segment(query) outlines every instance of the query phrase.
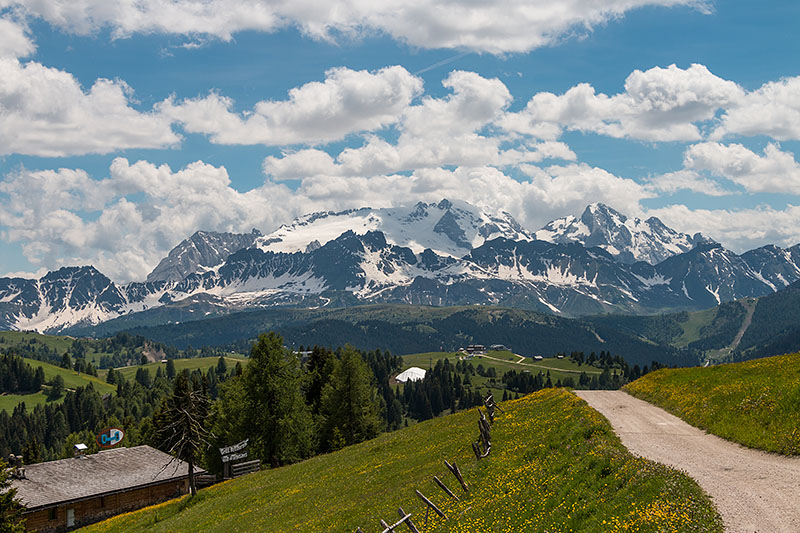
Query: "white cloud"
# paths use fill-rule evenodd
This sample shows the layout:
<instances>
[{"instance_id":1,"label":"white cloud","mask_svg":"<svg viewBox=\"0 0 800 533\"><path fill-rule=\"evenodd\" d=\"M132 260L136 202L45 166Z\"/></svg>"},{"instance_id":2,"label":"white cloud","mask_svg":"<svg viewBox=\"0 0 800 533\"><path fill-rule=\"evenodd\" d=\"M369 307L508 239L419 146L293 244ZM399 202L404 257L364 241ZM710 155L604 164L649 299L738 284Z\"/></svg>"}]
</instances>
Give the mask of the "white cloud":
<instances>
[{"instance_id":1,"label":"white cloud","mask_svg":"<svg viewBox=\"0 0 800 533\"><path fill-rule=\"evenodd\" d=\"M264 101L257 103L253 110L242 114L232 111L233 101L217 94L176 103L170 99L158 107L162 113L181 123L187 132L208 134L212 142L220 144L264 144L268 145L311 144L338 140L353 132L377 130L395 122L410 103L422 90L422 81L398 65L374 72L356 71L343 67L327 70L325 82L311 82L289 91L289 99L282 101Z\"/></svg>"},{"instance_id":2,"label":"white cloud","mask_svg":"<svg viewBox=\"0 0 800 533\"><path fill-rule=\"evenodd\" d=\"M38 279L42 277L47 274L48 270L45 268L41 268L36 271L31 272L27 271L17 271L0 274L0 278L13 278L34 279Z\"/></svg>"},{"instance_id":3,"label":"white cloud","mask_svg":"<svg viewBox=\"0 0 800 533\"><path fill-rule=\"evenodd\" d=\"M743 97L744 91L734 83L715 76L704 65L694 64L686 70L673 65L666 68L655 67L643 72L635 69L625 81L625 92L610 96L596 93L591 85L583 83L572 88L562 95L545 92L534 95L522 111L505 115L499 123L507 130L547 139L557 139L563 129L590 132L617 138L627 138L654 141L684 141L701 140L702 134L696 123L711 120L718 109L734 104Z\"/></svg>"},{"instance_id":4,"label":"white cloud","mask_svg":"<svg viewBox=\"0 0 800 533\"><path fill-rule=\"evenodd\" d=\"M766 83L758 89L747 94L738 105L726 111L722 117L720 126L713 132L711 139L718 140L727 135L737 134L746 136L765 135L778 140L800 140L800 76Z\"/></svg>"},{"instance_id":5,"label":"white cloud","mask_svg":"<svg viewBox=\"0 0 800 533\"><path fill-rule=\"evenodd\" d=\"M645 187L655 193L662 193L671 194L681 191L690 191L710 196L724 196L734 194L734 191L727 190L718 183L713 180L703 176L699 173L692 170L683 169L676 171L650 177L645 180Z\"/></svg>"},{"instance_id":6,"label":"white cloud","mask_svg":"<svg viewBox=\"0 0 800 533\"><path fill-rule=\"evenodd\" d=\"M505 0L494 2L475 2L467 0L386 0L378 2L361 0L334 0L324 3L314 0L77 0L57 3L51 0L0 0L0 6L22 6L30 16L40 17L65 31L87 35L109 25L117 38L137 33L208 34L228 41L234 33L247 30L272 32L287 26L297 26L305 33L319 39L329 39L338 34L354 37L376 32L387 34L400 41L422 48L460 48L495 54L530 51L535 48L554 44L567 37L590 32L591 28L622 16L630 10L646 6L688 6L707 11L710 2L699 0L565 0L555 3L548 0Z\"/></svg>"},{"instance_id":7,"label":"white cloud","mask_svg":"<svg viewBox=\"0 0 800 533\"><path fill-rule=\"evenodd\" d=\"M33 265L51 268L73 264L92 264L115 280L142 279L172 247L198 229L226 231L248 231L255 226L269 229L299 213L292 211L289 189L269 183L243 194L232 188L226 169L197 162L177 171L142 161L132 164L118 157L111 165L109 178L96 180L82 170L20 171L7 176L0 184L0 226L4 227L3 240L21 243L25 256Z\"/></svg>"},{"instance_id":8,"label":"white cloud","mask_svg":"<svg viewBox=\"0 0 800 533\"><path fill-rule=\"evenodd\" d=\"M705 235L710 236L727 247L739 253L771 243L784 247L795 245L800 241L800 206L788 204L784 209L776 209L768 207L759 207L747 209L691 209L683 205L673 205L663 208L648 210L647 214L659 218L670 227L691 234L701 232Z\"/></svg>"},{"instance_id":9,"label":"white cloud","mask_svg":"<svg viewBox=\"0 0 800 533\"><path fill-rule=\"evenodd\" d=\"M127 148L152 148L169 146L178 142L180 138L172 131L169 120L155 113L142 113L131 107L131 90L123 81L100 79L86 92L71 74L33 62L22 63L14 57L0 58L0 112L3 118L0 122L0 155L15 153L42 156L60 156L93 153L104 153Z\"/></svg>"},{"instance_id":10,"label":"white cloud","mask_svg":"<svg viewBox=\"0 0 800 533\"><path fill-rule=\"evenodd\" d=\"M313 211L373 206L409 205L421 201L437 201L445 197L457 198L498 210L506 210L533 229L568 211L579 211L586 205L586 195L631 212L648 193L635 182L583 164L526 169L533 178L521 182L492 167L471 167L419 169L408 176L397 174L349 177L317 175L303 179L295 191L269 180L259 187L246 192L235 191L225 169L197 161L178 171L144 161L133 163L118 157L111 165L108 178L94 179L81 169L15 172L0 182L0 226L4 227L3 240L21 244L25 256L35 268L55 268L66 265L92 264L116 281L142 279L172 247L198 229L243 232L255 227L267 232L299 215Z\"/></svg>"},{"instance_id":11,"label":"white cloud","mask_svg":"<svg viewBox=\"0 0 800 533\"><path fill-rule=\"evenodd\" d=\"M27 29L18 23L8 18L0 17L0 57L14 57L16 58L30 56L36 49L35 45L28 35Z\"/></svg>"},{"instance_id":12,"label":"white cloud","mask_svg":"<svg viewBox=\"0 0 800 533\"><path fill-rule=\"evenodd\" d=\"M374 135L367 135L362 146L345 148L335 158L322 150L308 149L286 153L279 157L271 156L264 160L264 172L274 179L295 179L318 175L333 176L369 176L449 166L481 167L486 165L503 166L542 161L549 158L574 160L576 156L564 143L550 141L537 143L508 139L494 131L482 133L499 117L511 102L511 96L505 85L497 79L487 79L473 72L453 71L443 82L444 86L452 90L451 94L442 98L425 97L419 104L406 107L395 128L401 133L396 141L391 142Z\"/></svg>"},{"instance_id":13,"label":"white cloud","mask_svg":"<svg viewBox=\"0 0 800 533\"><path fill-rule=\"evenodd\" d=\"M800 166L791 153L782 151L777 145L770 143L765 147L763 155L759 155L739 144L724 145L713 141L689 146L684 155L684 167L695 171L707 171L737 183L750 193L766 192L800 194Z\"/></svg>"}]
</instances>

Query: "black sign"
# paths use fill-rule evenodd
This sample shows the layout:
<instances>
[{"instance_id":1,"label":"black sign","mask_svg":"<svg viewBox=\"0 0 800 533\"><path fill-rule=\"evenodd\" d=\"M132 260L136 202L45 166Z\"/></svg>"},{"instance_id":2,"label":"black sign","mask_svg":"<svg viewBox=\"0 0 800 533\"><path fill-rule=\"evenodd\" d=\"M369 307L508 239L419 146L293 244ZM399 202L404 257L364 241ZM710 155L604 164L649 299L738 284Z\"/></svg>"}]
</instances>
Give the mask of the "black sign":
<instances>
[{"instance_id":1,"label":"black sign","mask_svg":"<svg viewBox=\"0 0 800 533\"><path fill-rule=\"evenodd\" d=\"M241 442L227 447L219 448L223 463L225 463L236 460L247 458L249 452L244 451L249 442L249 438Z\"/></svg>"}]
</instances>

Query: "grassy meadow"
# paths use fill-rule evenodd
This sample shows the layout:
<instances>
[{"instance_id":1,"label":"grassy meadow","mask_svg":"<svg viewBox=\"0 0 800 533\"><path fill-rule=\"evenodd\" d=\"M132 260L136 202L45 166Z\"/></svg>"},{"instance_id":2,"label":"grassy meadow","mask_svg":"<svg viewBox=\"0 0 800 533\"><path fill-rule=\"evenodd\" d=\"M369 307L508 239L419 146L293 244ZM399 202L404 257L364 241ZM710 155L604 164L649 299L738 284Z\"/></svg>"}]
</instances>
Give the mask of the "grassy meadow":
<instances>
[{"instance_id":1,"label":"grassy meadow","mask_svg":"<svg viewBox=\"0 0 800 533\"><path fill-rule=\"evenodd\" d=\"M536 361L532 358L518 356L509 351L488 351L486 356L476 356L468 360L476 368L480 363L485 369L496 368L498 382L505 371L514 370L518 372L527 370L534 373L542 372L546 374L549 370L553 382L570 377L577 380L583 371L590 376L599 375L603 372L594 366L584 364L579 366L569 359L546 358L541 361ZM427 369L439 360L447 358L454 366L462 354L455 352L427 352L403 356L403 369L415 366L420 368ZM483 383L480 376L475 376L472 381L482 385Z\"/></svg>"},{"instance_id":2,"label":"grassy meadow","mask_svg":"<svg viewBox=\"0 0 800 533\"><path fill-rule=\"evenodd\" d=\"M22 359L34 369L39 366L43 368L45 376L45 380L49 382L55 375L61 375L67 389L73 389L80 386L87 386L90 382L100 394L110 393L116 391L116 386L111 385L96 377L63 368L44 362L33 359L24 358ZM34 393L22 395L18 394L6 394L0 395L0 410L5 410L11 412L20 402L25 402L27 409L31 409L37 405L47 403L45 390Z\"/></svg>"},{"instance_id":3,"label":"grassy meadow","mask_svg":"<svg viewBox=\"0 0 800 533\"><path fill-rule=\"evenodd\" d=\"M624 390L635 396L660 406L693 425L725 438L753 448L789 455L800 455L800 354L789 354L744 362L700 368L663 369L651 373L627 385Z\"/></svg>"},{"instance_id":4,"label":"grassy meadow","mask_svg":"<svg viewBox=\"0 0 800 533\"><path fill-rule=\"evenodd\" d=\"M572 394L562 389L548 389L500 405L507 411L499 416L492 429L493 447L489 457L477 462L469 444L477 438L476 412L472 410L427 421L339 451L274 470L267 470L201 490L195 499L183 498L120 516L84 529L89 532L244 531L313 531L352 532L359 526L366 532L380 530L379 521L396 522L398 506L410 513L420 531L547 531L552 532L663 531L722 531L722 524L709 499L687 475L632 455L622 446L605 419ZM448 520L434 519L424 525L425 508L413 491L417 488L444 510ZM471 490L466 494L443 465L443 459L458 463ZM435 474L460 496L458 503L444 494L431 480Z\"/></svg>"},{"instance_id":5,"label":"grassy meadow","mask_svg":"<svg viewBox=\"0 0 800 533\"><path fill-rule=\"evenodd\" d=\"M218 355L211 357L203 357L180 359L173 360L177 373L186 370L192 371L198 369L205 372L208 368L217 366L219 359ZM134 379L139 368L145 368L149 373L153 379L159 367L166 369L166 363L156 362L141 365L122 367L115 369L123 375L126 379L130 380ZM248 359L242 356L232 354L224 356L229 370L233 368L239 362L246 364ZM108 372L101 372L102 376Z\"/></svg>"}]
</instances>

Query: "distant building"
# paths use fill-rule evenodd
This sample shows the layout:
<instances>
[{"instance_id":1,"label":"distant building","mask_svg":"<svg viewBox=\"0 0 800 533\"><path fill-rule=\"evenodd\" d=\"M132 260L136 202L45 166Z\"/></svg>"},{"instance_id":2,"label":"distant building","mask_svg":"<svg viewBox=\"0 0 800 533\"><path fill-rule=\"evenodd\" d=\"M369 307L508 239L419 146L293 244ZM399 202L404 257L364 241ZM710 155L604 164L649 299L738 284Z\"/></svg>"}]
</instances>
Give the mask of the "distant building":
<instances>
[{"instance_id":1,"label":"distant building","mask_svg":"<svg viewBox=\"0 0 800 533\"><path fill-rule=\"evenodd\" d=\"M490 350L495 351L510 351L510 348L502 344L494 344L490 346Z\"/></svg>"},{"instance_id":2,"label":"distant building","mask_svg":"<svg viewBox=\"0 0 800 533\"><path fill-rule=\"evenodd\" d=\"M476 345L471 345L467 346L466 351L467 353L471 355L480 354L484 354L486 353L486 349L484 345L480 345L474 344Z\"/></svg>"},{"instance_id":3,"label":"distant building","mask_svg":"<svg viewBox=\"0 0 800 533\"><path fill-rule=\"evenodd\" d=\"M424 379L426 372L425 370L417 367L411 367L398 375L395 379L397 382L404 383L408 381L416 381Z\"/></svg>"},{"instance_id":4,"label":"distant building","mask_svg":"<svg viewBox=\"0 0 800 533\"><path fill-rule=\"evenodd\" d=\"M24 479L12 479L12 484L25 507L26 528L30 531L55 532L81 526L188 493L188 464L177 460L165 468L173 457L146 445L130 448L116 448L89 455L79 454L73 458L34 464L25 466Z\"/></svg>"},{"instance_id":5,"label":"distant building","mask_svg":"<svg viewBox=\"0 0 800 533\"><path fill-rule=\"evenodd\" d=\"M536 361L541 361L543 360L543 356L537 355L532 357Z\"/></svg>"}]
</instances>

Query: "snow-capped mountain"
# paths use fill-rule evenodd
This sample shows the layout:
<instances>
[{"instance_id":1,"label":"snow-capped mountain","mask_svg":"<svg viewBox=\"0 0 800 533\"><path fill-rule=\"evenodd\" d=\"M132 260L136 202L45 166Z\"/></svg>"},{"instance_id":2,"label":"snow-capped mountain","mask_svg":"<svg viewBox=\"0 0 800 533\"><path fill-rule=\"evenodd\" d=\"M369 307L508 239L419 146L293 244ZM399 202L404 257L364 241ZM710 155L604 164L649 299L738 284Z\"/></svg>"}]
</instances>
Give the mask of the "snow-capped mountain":
<instances>
[{"instance_id":1,"label":"snow-capped mountain","mask_svg":"<svg viewBox=\"0 0 800 533\"><path fill-rule=\"evenodd\" d=\"M416 254L429 248L438 254L453 257L462 257L488 240L500 237L516 240L533 240L532 235L518 224L510 214L504 212L493 214L465 202L444 199L438 203L418 203L412 207L385 208L379 209L366 208L337 212L319 212L300 217L288 225L282 226L274 232L257 239L256 246L264 251L283 252L307 252L337 238L348 230L361 236L370 231L381 231L389 243L409 248Z\"/></svg>"},{"instance_id":2,"label":"snow-capped mountain","mask_svg":"<svg viewBox=\"0 0 800 533\"><path fill-rule=\"evenodd\" d=\"M251 246L262 233L254 228L250 234L225 233L198 231L171 250L167 257L161 260L151 273L146 278L146 282L167 281L180 281L190 274L207 269L213 268L223 263L228 256L237 251Z\"/></svg>"},{"instance_id":3,"label":"snow-capped mountain","mask_svg":"<svg viewBox=\"0 0 800 533\"><path fill-rule=\"evenodd\" d=\"M630 264L641 260L655 265L672 256L687 252L700 243L714 242L698 233L693 236L678 232L666 226L657 217L651 217L645 220L630 218L601 203L588 205L579 219L571 215L552 221L534 233L537 239L555 243L576 242L588 247L597 246L604 249L621 262Z\"/></svg>"},{"instance_id":4,"label":"snow-capped mountain","mask_svg":"<svg viewBox=\"0 0 800 533\"><path fill-rule=\"evenodd\" d=\"M91 266L84 267L66 267L49 273L37 280L17 278L0 278L0 325L14 329L46 331L59 330L76 324L101 322L119 316L126 303L124 293L108 278Z\"/></svg>"},{"instance_id":5,"label":"snow-capped mountain","mask_svg":"<svg viewBox=\"0 0 800 533\"><path fill-rule=\"evenodd\" d=\"M197 233L174 249L149 281L117 285L92 267L63 268L36 280L0 277L0 329L31 329L53 332L147 311L150 321L191 320L212 314L274 306L347 306L365 303L394 302L428 305L486 304L531 309L572 316L609 312L652 313L669 310L706 308L731 299L769 294L800 279L800 245L785 249L767 246L739 255L714 242L679 234L654 219L633 222L603 205L590 206L580 221L548 225L552 242L534 239L507 214L493 215L467 204L444 201L437 204L418 204L410 209L361 209L347 212L310 214L266 236ZM657 263L622 261L623 253L641 257L647 251L652 262L660 254L668 256ZM604 237L600 246L588 246L593 235ZM253 245L232 250L249 239ZM189 271L180 280L175 273Z\"/></svg>"}]
</instances>

